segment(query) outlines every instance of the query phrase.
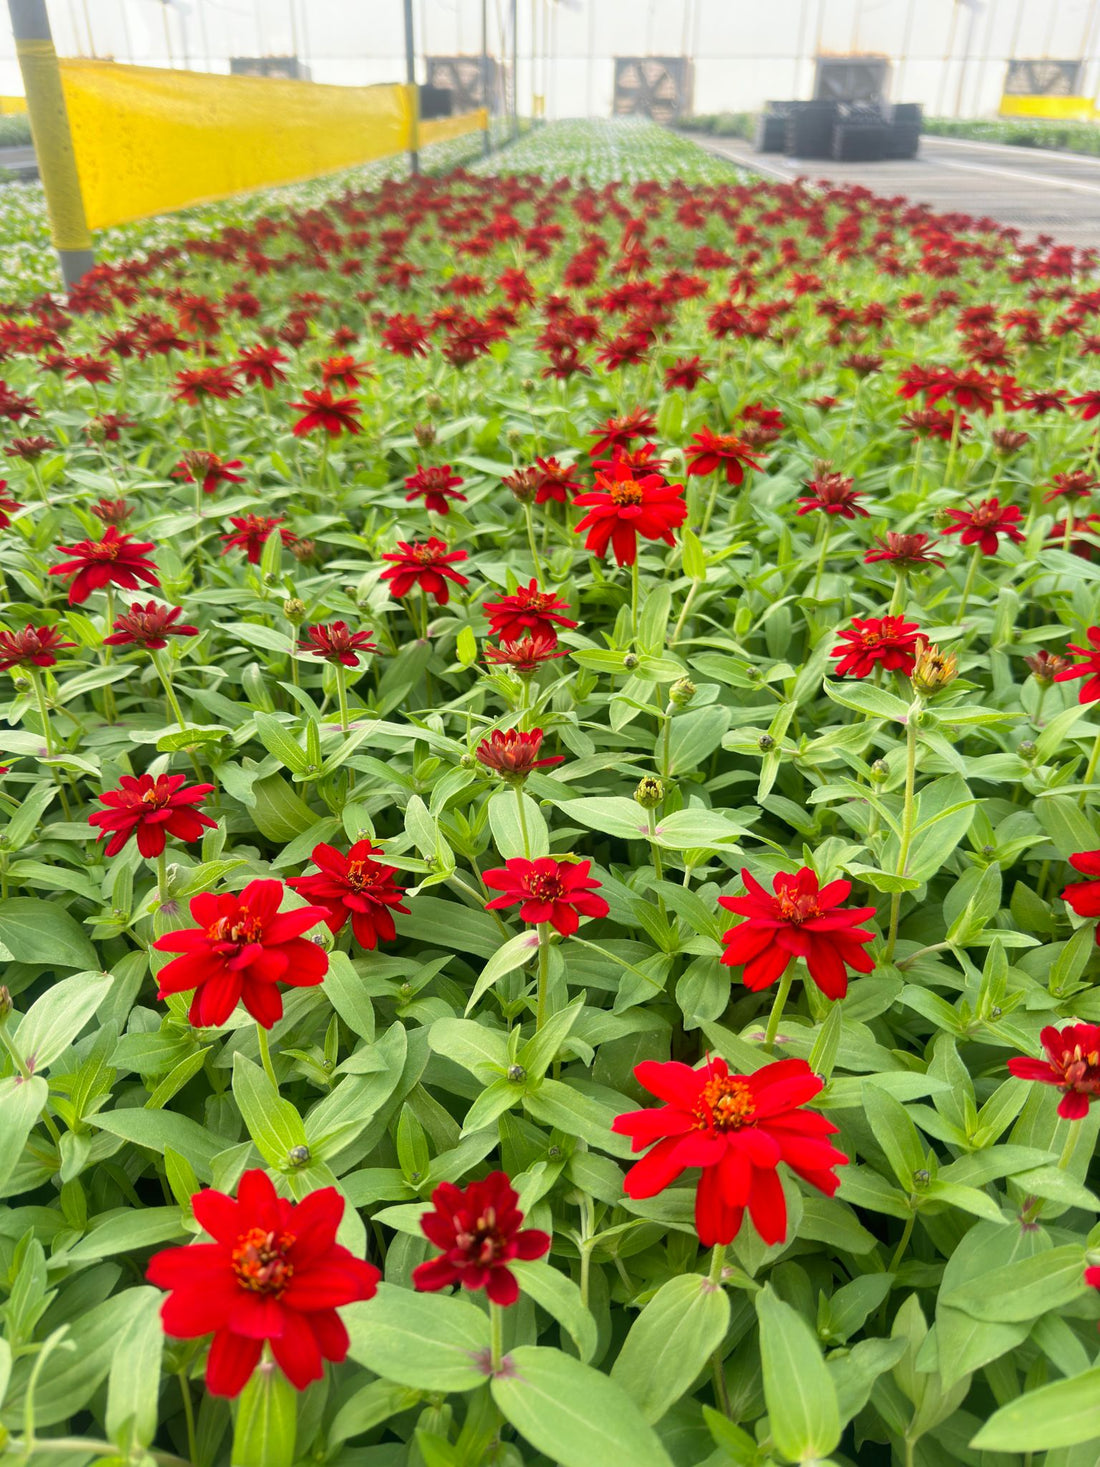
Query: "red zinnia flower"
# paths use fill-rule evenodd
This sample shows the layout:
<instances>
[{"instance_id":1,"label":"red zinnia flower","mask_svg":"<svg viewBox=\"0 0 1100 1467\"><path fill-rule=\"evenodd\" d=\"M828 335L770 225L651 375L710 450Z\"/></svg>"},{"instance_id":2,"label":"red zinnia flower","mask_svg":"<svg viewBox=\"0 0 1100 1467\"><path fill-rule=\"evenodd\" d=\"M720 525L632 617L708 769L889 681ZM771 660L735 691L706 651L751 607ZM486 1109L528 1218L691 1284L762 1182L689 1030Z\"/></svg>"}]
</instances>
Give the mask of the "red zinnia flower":
<instances>
[{"instance_id":1,"label":"red zinnia flower","mask_svg":"<svg viewBox=\"0 0 1100 1467\"><path fill-rule=\"evenodd\" d=\"M425 509L444 515L449 513L449 499L466 502L467 496L456 491L456 487L465 481L460 477L451 473L450 465L436 466L418 466L414 474L405 478L405 485L409 491L405 497L407 503L421 496L425 499Z\"/></svg>"},{"instance_id":2,"label":"red zinnia flower","mask_svg":"<svg viewBox=\"0 0 1100 1467\"><path fill-rule=\"evenodd\" d=\"M889 671L897 670L908 676L913 670L920 633L917 623L909 623L901 616L888 616L880 618L853 618L853 627L837 633L841 641L829 654L840 659L836 669L839 676L853 675L859 678L868 677L879 664Z\"/></svg>"},{"instance_id":3,"label":"red zinnia flower","mask_svg":"<svg viewBox=\"0 0 1100 1467\"><path fill-rule=\"evenodd\" d=\"M930 537L922 533L902 534L888 531L885 538L875 536L875 547L867 551L864 557L865 563L888 561L901 568L933 564L943 567L943 558L932 551Z\"/></svg>"},{"instance_id":4,"label":"red zinnia flower","mask_svg":"<svg viewBox=\"0 0 1100 1467\"><path fill-rule=\"evenodd\" d=\"M225 400L240 394L241 389L235 379L234 367L223 365L207 365L200 367L180 370L176 376L172 394L176 401L182 401L192 405L198 405L209 399Z\"/></svg>"},{"instance_id":5,"label":"red zinnia flower","mask_svg":"<svg viewBox=\"0 0 1100 1467\"><path fill-rule=\"evenodd\" d=\"M700 355L695 355L688 358L677 358L664 372L664 385L666 392L678 387L691 392L700 382L708 380Z\"/></svg>"},{"instance_id":6,"label":"red zinnia flower","mask_svg":"<svg viewBox=\"0 0 1100 1467\"><path fill-rule=\"evenodd\" d=\"M373 950L380 939L388 941L395 939L396 929L390 910L408 914L408 909L400 903L405 889L394 879L397 868L375 861L372 857L383 853L368 840L353 843L346 856L329 844L319 844L312 850L312 860L322 874L289 878L287 885L325 911L324 920L333 933L339 932L350 917L355 938L362 947Z\"/></svg>"},{"instance_id":7,"label":"red zinnia flower","mask_svg":"<svg viewBox=\"0 0 1100 1467\"><path fill-rule=\"evenodd\" d=\"M539 505L552 500L566 504L568 495L577 493L582 486L575 476L576 470L575 465L563 465L554 457L545 458L538 457L532 473L535 477L535 503Z\"/></svg>"},{"instance_id":8,"label":"red zinnia flower","mask_svg":"<svg viewBox=\"0 0 1100 1467\"><path fill-rule=\"evenodd\" d=\"M1053 486L1043 497L1043 502L1046 503L1061 497L1073 500L1090 497L1091 491L1100 487L1100 481L1092 477L1087 470L1076 470L1065 474L1054 474L1053 479Z\"/></svg>"},{"instance_id":9,"label":"red zinnia flower","mask_svg":"<svg viewBox=\"0 0 1100 1467\"><path fill-rule=\"evenodd\" d=\"M281 370L281 365L287 362L288 358L276 348L262 345L254 345L243 350L235 365L236 372L247 381L257 381L266 389L271 390L278 381L285 380L286 373Z\"/></svg>"},{"instance_id":10,"label":"red zinnia flower","mask_svg":"<svg viewBox=\"0 0 1100 1467\"><path fill-rule=\"evenodd\" d=\"M847 966L861 973L871 973L875 964L862 947L873 940L873 934L857 924L875 915L874 907L841 909L840 905L851 893L851 882L841 879L820 888L816 874L806 866L794 875L779 873L773 878L773 894L768 893L746 869L740 873L748 891L744 897L719 896L719 905L747 919L722 935L727 945L720 962L730 966L746 966L743 977L746 987L755 992L776 983L795 957L804 958L812 980L831 1000L843 997L847 989Z\"/></svg>"},{"instance_id":11,"label":"red zinnia flower","mask_svg":"<svg viewBox=\"0 0 1100 1467\"><path fill-rule=\"evenodd\" d=\"M1100 390L1095 390L1067 400L1070 406L1078 406L1083 409L1081 415L1082 421L1088 421L1100 415Z\"/></svg>"},{"instance_id":12,"label":"red zinnia flower","mask_svg":"<svg viewBox=\"0 0 1100 1467\"><path fill-rule=\"evenodd\" d=\"M1002 506L997 497L991 497L966 510L949 508L944 512L957 522L942 531L943 535L960 534L960 543L966 545L979 544L982 554L991 555L997 552L999 542L998 537L1001 533L1015 543L1022 543L1025 537L1017 525L1021 518L1020 508L1013 506Z\"/></svg>"},{"instance_id":13,"label":"red zinnia flower","mask_svg":"<svg viewBox=\"0 0 1100 1467\"><path fill-rule=\"evenodd\" d=\"M263 1028L271 1028L284 1013L278 982L296 987L320 985L328 968L328 957L320 947L300 935L321 922L327 922L327 910L316 905L279 913L284 888L280 880L251 881L240 893L202 893L190 900L190 914L199 926L167 933L154 942L156 951L180 953L158 972L159 997L195 989L189 1013L190 1022L197 1027L217 1027L226 1022L239 1001Z\"/></svg>"},{"instance_id":14,"label":"red zinnia flower","mask_svg":"<svg viewBox=\"0 0 1100 1467\"><path fill-rule=\"evenodd\" d=\"M1055 1085L1064 1092L1058 1106L1058 1114L1068 1120L1079 1120L1087 1114L1092 1100L1100 1095L1100 1026L1089 1023L1070 1024L1060 1030L1053 1026L1044 1027L1039 1037L1048 1057L1044 1060L1021 1056L1010 1058L1007 1063L1008 1070L1015 1077Z\"/></svg>"},{"instance_id":15,"label":"red zinnia flower","mask_svg":"<svg viewBox=\"0 0 1100 1467\"><path fill-rule=\"evenodd\" d=\"M447 605L450 595L449 581L460 587L467 585L469 579L453 569L453 564L468 559L468 553L462 550L448 551L446 544L434 536L424 542L398 542L397 552L383 554L381 559L391 563L381 574L381 579L390 581L391 594L399 599L405 596L417 585L428 595L433 595L438 605Z\"/></svg>"},{"instance_id":16,"label":"red zinnia flower","mask_svg":"<svg viewBox=\"0 0 1100 1467\"><path fill-rule=\"evenodd\" d=\"M726 480L729 485L736 486L743 482L745 467L759 471L761 465L752 455L752 451L743 439L733 434L716 434L708 427L704 427L695 434L685 450L688 466L687 471L689 475L707 475L724 469Z\"/></svg>"},{"instance_id":17,"label":"red zinnia flower","mask_svg":"<svg viewBox=\"0 0 1100 1467\"><path fill-rule=\"evenodd\" d=\"M830 472L809 481L806 486L808 492L799 497L797 514L801 516L818 509L829 515L839 515L849 520L859 517L869 517L869 512L859 502L863 496L863 491L855 491L853 478Z\"/></svg>"},{"instance_id":18,"label":"red zinnia flower","mask_svg":"<svg viewBox=\"0 0 1100 1467\"><path fill-rule=\"evenodd\" d=\"M54 654L60 650L72 648L77 644L60 640L62 634L59 628L28 624L23 631L13 632L0 628L0 671L6 671L17 666L30 666L45 668L55 665L57 659Z\"/></svg>"},{"instance_id":19,"label":"red zinnia flower","mask_svg":"<svg viewBox=\"0 0 1100 1467\"><path fill-rule=\"evenodd\" d=\"M557 626L569 629L574 628L579 624L560 614L570 609L569 603L539 589L537 579L533 578L526 586L519 586L514 594L484 603L484 609L490 620L489 635L505 641L516 641L529 634L541 635L557 643Z\"/></svg>"},{"instance_id":20,"label":"red zinnia flower","mask_svg":"<svg viewBox=\"0 0 1100 1467\"><path fill-rule=\"evenodd\" d=\"M381 1273L335 1240L346 1202L333 1186L312 1192L298 1204L278 1197L265 1171L252 1169L240 1179L237 1200L215 1189L202 1190L191 1198L194 1217L215 1242L167 1249L153 1257L145 1275L153 1285L172 1291L160 1310L165 1333L176 1338L195 1338L214 1333L206 1365L206 1386L213 1395L235 1397L241 1392L261 1358L265 1340L289 1381L300 1391L323 1376L323 1360L339 1363L346 1358L349 1341L337 1307L373 1297Z\"/></svg>"},{"instance_id":21,"label":"red zinnia flower","mask_svg":"<svg viewBox=\"0 0 1100 1467\"><path fill-rule=\"evenodd\" d=\"M537 757L545 734L540 728L524 731L513 728L506 730L493 730L487 739L479 743L475 751L477 759L488 768L492 769L509 781L522 781L534 768L554 765L564 760L564 756Z\"/></svg>"},{"instance_id":22,"label":"red zinnia flower","mask_svg":"<svg viewBox=\"0 0 1100 1467\"><path fill-rule=\"evenodd\" d=\"M340 620L331 624L311 626L307 630L308 641L299 642L299 651L322 657L334 664L339 663L347 667L356 667L360 665L359 653L376 653L380 648L369 640L371 634L370 630L362 630L352 633L344 621Z\"/></svg>"},{"instance_id":23,"label":"red zinnia flower","mask_svg":"<svg viewBox=\"0 0 1100 1467\"><path fill-rule=\"evenodd\" d=\"M361 432L361 425L355 414L357 400L354 396L336 397L330 388L326 387L318 391L309 389L303 390L303 401L288 404L293 408L301 410L303 414L293 426L293 433L299 437L320 427L332 437L346 431L354 435Z\"/></svg>"},{"instance_id":24,"label":"red zinnia flower","mask_svg":"<svg viewBox=\"0 0 1100 1467\"><path fill-rule=\"evenodd\" d=\"M520 677L530 677L543 662L567 655L566 649L558 649L556 636L537 632L514 641L502 640L497 648L487 643L485 649L485 662L510 666Z\"/></svg>"},{"instance_id":25,"label":"red zinnia flower","mask_svg":"<svg viewBox=\"0 0 1100 1467\"><path fill-rule=\"evenodd\" d=\"M538 1229L521 1229L524 1215L517 1208L518 1197L504 1172L497 1171L462 1188L444 1181L431 1194L434 1211L422 1215L421 1227L428 1240L443 1251L441 1255L415 1267L411 1277L417 1291L435 1291L458 1283L468 1290L484 1289L491 1303L508 1307L519 1298L519 1285L507 1265L515 1259L532 1260L543 1256L551 1247L551 1237Z\"/></svg>"},{"instance_id":26,"label":"red zinnia flower","mask_svg":"<svg viewBox=\"0 0 1100 1467\"><path fill-rule=\"evenodd\" d=\"M111 584L130 590L137 590L141 582L159 588L155 564L146 558L148 552L155 549L153 542L139 542L110 524L99 542L86 540L69 547L59 545L58 550L73 557L51 568L49 575L75 575L68 596L70 606L82 603L96 590Z\"/></svg>"},{"instance_id":27,"label":"red zinnia flower","mask_svg":"<svg viewBox=\"0 0 1100 1467\"><path fill-rule=\"evenodd\" d=\"M132 515L135 509L123 497L102 498L89 506L90 512L104 524L109 525L122 526Z\"/></svg>"},{"instance_id":28,"label":"red zinnia flower","mask_svg":"<svg viewBox=\"0 0 1100 1467\"><path fill-rule=\"evenodd\" d=\"M1086 648L1070 644L1067 650L1078 654L1086 660L1059 671L1055 676L1055 682L1063 682L1080 678L1086 679L1079 691L1079 703L1084 704L1100 700L1100 627L1090 627L1086 634L1090 646Z\"/></svg>"},{"instance_id":29,"label":"red zinnia flower","mask_svg":"<svg viewBox=\"0 0 1100 1467\"><path fill-rule=\"evenodd\" d=\"M682 486L669 484L658 474L646 474L639 478L623 462L616 462L607 473L597 473L594 489L578 496L573 503L589 511L575 527L577 533L588 531L584 547L599 557L605 555L610 543L618 565L634 565L637 554L637 535L675 545L673 530L682 524L688 509L681 498Z\"/></svg>"},{"instance_id":30,"label":"red zinnia flower","mask_svg":"<svg viewBox=\"0 0 1100 1467\"><path fill-rule=\"evenodd\" d=\"M713 1058L699 1071L679 1062L644 1061L633 1069L637 1081L665 1104L660 1108L635 1111L616 1117L612 1130L631 1137L634 1151L653 1148L630 1169L623 1182L627 1195L638 1201L659 1194L689 1168L701 1168L696 1194L695 1221L700 1242L706 1247L731 1243L740 1230L746 1206L758 1234L768 1246L785 1240L787 1231L786 1201L776 1169L781 1160L800 1178L832 1197L840 1182L834 1171L848 1160L827 1141L839 1128L819 1113L802 1109L825 1085L804 1060L794 1058L767 1064L748 1076L731 1075L723 1058Z\"/></svg>"},{"instance_id":31,"label":"red zinnia flower","mask_svg":"<svg viewBox=\"0 0 1100 1467\"><path fill-rule=\"evenodd\" d=\"M54 446L51 440L40 434L32 437L13 438L10 445L3 450L7 456L33 462L44 453Z\"/></svg>"},{"instance_id":32,"label":"red zinnia flower","mask_svg":"<svg viewBox=\"0 0 1100 1467\"><path fill-rule=\"evenodd\" d=\"M10 515L23 507L22 503L11 496L3 492L6 488L6 481L0 479L0 529L5 529L11 524Z\"/></svg>"},{"instance_id":33,"label":"red zinnia flower","mask_svg":"<svg viewBox=\"0 0 1100 1467\"><path fill-rule=\"evenodd\" d=\"M366 363L358 362L352 355L337 355L322 361L320 365L323 384L326 388L333 384L344 390L354 390L362 385L362 378L370 379L375 375Z\"/></svg>"},{"instance_id":34,"label":"red zinnia flower","mask_svg":"<svg viewBox=\"0 0 1100 1467\"><path fill-rule=\"evenodd\" d=\"M601 884L588 875L592 861L570 862L547 856L531 860L519 857L506 860L504 867L484 872L484 884L504 893L487 903L488 910L520 905L519 919L530 924L549 922L564 936L576 932L581 915L594 918L606 916L610 908L606 900L594 894Z\"/></svg>"},{"instance_id":35,"label":"red zinnia flower","mask_svg":"<svg viewBox=\"0 0 1100 1467\"><path fill-rule=\"evenodd\" d=\"M225 555L235 548L244 549L249 563L258 564L261 559L265 542L274 529L284 523L282 517L267 517L253 514L240 517L230 516L230 522L235 528L235 533L227 533L220 536L224 547L221 553ZM281 528L280 533L284 545L294 544L294 533Z\"/></svg>"},{"instance_id":36,"label":"red zinnia flower","mask_svg":"<svg viewBox=\"0 0 1100 1467\"><path fill-rule=\"evenodd\" d=\"M189 450L183 454L181 460L171 472L173 477L200 484L204 493L213 494L218 484L223 482L244 483L244 476L233 471L243 468L241 460L224 460L210 450Z\"/></svg>"},{"instance_id":37,"label":"red zinnia flower","mask_svg":"<svg viewBox=\"0 0 1100 1467\"><path fill-rule=\"evenodd\" d=\"M617 447L628 447L635 438L648 438L657 432L656 420L648 409L638 407L620 417L611 417L589 434L595 441L589 450L590 456L595 458Z\"/></svg>"},{"instance_id":38,"label":"red zinnia flower","mask_svg":"<svg viewBox=\"0 0 1100 1467\"><path fill-rule=\"evenodd\" d=\"M199 627L188 624L174 624L183 613L183 608L166 606L151 600L144 605L137 602L132 603L128 611L117 617L113 623L114 633L104 638L105 645L137 645L150 650L159 650L168 645L167 638L171 636L198 636Z\"/></svg>"},{"instance_id":39,"label":"red zinnia flower","mask_svg":"<svg viewBox=\"0 0 1100 1467\"><path fill-rule=\"evenodd\" d=\"M1069 863L1073 868L1092 879L1083 882L1071 883L1062 891L1062 897L1077 915L1092 918L1100 917L1100 851L1090 851L1069 856ZM1100 943L1100 928L1096 937Z\"/></svg>"},{"instance_id":40,"label":"red zinnia flower","mask_svg":"<svg viewBox=\"0 0 1100 1467\"><path fill-rule=\"evenodd\" d=\"M215 788L209 784L186 786L184 775L161 775L155 778L146 773L136 777L122 775L118 789L103 792L98 798L107 809L89 815L89 823L100 828L99 839L112 832L105 854L109 857L117 855L136 832L138 850L146 858L159 856L165 848L167 834L187 843L200 839L205 828L216 828L217 821L191 807L201 803Z\"/></svg>"}]
</instances>

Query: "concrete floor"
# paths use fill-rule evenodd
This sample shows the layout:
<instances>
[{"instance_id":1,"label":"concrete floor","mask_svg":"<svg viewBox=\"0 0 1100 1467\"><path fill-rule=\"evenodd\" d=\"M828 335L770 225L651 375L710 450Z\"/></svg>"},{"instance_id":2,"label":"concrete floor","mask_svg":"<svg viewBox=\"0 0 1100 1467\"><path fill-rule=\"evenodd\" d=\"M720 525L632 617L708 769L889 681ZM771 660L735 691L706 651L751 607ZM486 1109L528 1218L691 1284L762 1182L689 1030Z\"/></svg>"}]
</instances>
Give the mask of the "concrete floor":
<instances>
[{"instance_id":1,"label":"concrete floor","mask_svg":"<svg viewBox=\"0 0 1100 1467\"><path fill-rule=\"evenodd\" d=\"M777 154L756 154L744 140L690 135L704 147L767 177L790 179L800 177L862 184L883 196L903 195L941 211L986 216L1021 229L1027 238L1046 233L1061 243L1100 249L1100 158L927 136L921 138L920 155L915 160L844 164L825 160L796 160Z\"/></svg>"}]
</instances>

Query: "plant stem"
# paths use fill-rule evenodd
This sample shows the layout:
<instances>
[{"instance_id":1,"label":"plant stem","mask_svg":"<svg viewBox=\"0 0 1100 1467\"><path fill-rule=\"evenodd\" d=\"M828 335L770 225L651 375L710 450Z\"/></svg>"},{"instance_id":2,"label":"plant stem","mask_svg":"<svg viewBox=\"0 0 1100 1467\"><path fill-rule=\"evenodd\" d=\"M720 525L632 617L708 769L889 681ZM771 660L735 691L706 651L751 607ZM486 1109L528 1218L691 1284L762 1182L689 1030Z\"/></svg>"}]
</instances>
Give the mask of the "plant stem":
<instances>
[{"instance_id":1,"label":"plant stem","mask_svg":"<svg viewBox=\"0 0 1100 1467\"><path fill-rule=\"evenodd\" d=\"M906 729L906 772L902 818L902 825L896 874L904 877L911 846L915 816L915 782L917 743L917 728L914 716L921 706L918 698L909 711ZM887 962L892 960L897 938L902 892L897 891L892 894L888 941L885 956Z\"/></svg>"},{"instance_id":2,"label":"plant stem","mask_svg":"<svg viewBox=\"0 0 1100 1467\"><path fill-rule=\"evenodd\" d=\"M962 414L956 407L953 417L951 436L947 461L945 466L943 482L945 487L950 486L953 468L958 448Z\"/></svg>"},{"instance_id":3,"label":"plant stem","mask_svg":"<svg viewBox=\"0 0 1100 1467\"><path fill-rule=\"evenodd\" d=\"M536 1034L542 1027L546 1018L547 994L549 971L549 952L550 926L548 922L537 923L537 931L539 940L536 1009Z\"/></svg>"},{"instance_id":4,"label":"plant stem","mask_svg":"<svg viewBox=\"0 0 1100 1467\"><path fill-rule=\"evenodd\" d=\"M1066 1170L1070 1165L1080 1137L1081 1125L1079 1120L1071 1120L1068 1126L1067 1133L1061 1154L1057 1163L1057 1169Z\"/></svg>"},{"instance_id":5,"label":"plant stem","mask_svg":"<svg viewBox=\"0 0 1100 1467\"><path fill-rule=\"evenodd\" d=\"M732 1419L732 1414L721 1355L717 1349L711 1357L712 1370L716 1400L723 1415L728 1419Z\"/></svg>"},{"instance_id":6,"label":"plant stem","mask_svg":"<svg viewBox=\"0 0 1100 1467\"><path fill-rule=\"evenodd\" d=\"M114 596L113 587L109 584L104 588L106 601L105 612L105 637L112 634L114 619ZM116 710L112 686L108 683L103 687L104 701L104 715L108 723L114 723L116 718ZM102 650L104 666L108 666L111 661L112 648L104 643Z\"/></svg>"},{"instance_id":7,"label":"plant stem","mask_svg":"<svg viewBox=\"0 0 1100 1467\"><path fill-rule=\"evenodd\" d=\"M723 1270L727 1247L719 1244L714 1246L708 1278L711 1283L717 1286L721 1284Z\"/></svg>"},{"instance_id":8,"label":"plant stem","mask_svg":"<svg viewBox=\"0 0 1100 1467\"><path fill-rule=\"evenodd\" d=\"M194 1411L186 1369L179 1371L179 1376L186 1426L189 1458L193 1464L198 1461L198 1457Z\"/></svg>"},{"instance_id":9,"label":"plant stem","mask_svg":"<svg viewBox=\"0 0 1100 1467\"><path fill-rule=\"evenodd\" d=\"M256 1028L261 1062L264 1070L273 1087L278 1091L278 1084L273 1067L270 1052L267 1029L257 1021Z\"/></svg>"},{"instance_id":10,"label":"plant stem","mask_svg":"<svg viewBox=\"0 0 1100 1467\"><path fill-rule=\"evenodd\" d=\"M536 543L533 521L533 511L530 503L525 503L523 506L527 538L536 576L540 586L544 584L544 575Z\"/></svg>"},{"instance_id":11,"label":"plant stem","mask_svg":"<svg viewBox=\"0 0 1100 1467\"><path fill-rule=\"evenodd\" d=\"M766 1027L764 1045L769 1051L773 1050L780 1021L794 978L794 964L793 959L787 966L780 980L779 987Z\"/></svg>"},{"instance_id":12,"label":"plant stem","mask_svg":"<svg viewBox=\"0 0 1100 1467\"><path fill-rule=\"evenodd\" d=\"M886 1272L896 1273L910 1241L914 1227L916 1218L915 1212L911 1212L905 1223L901 1237Z\"/></svg>"},{"instance_id":13,"label":"plant stem","mask_svg":"<svg viewBox=\"0 0 1100 1467\"><path fill-rule=\"evenodd\" d=\"M1086 801L1088 793L1088 787L1094 779L1098 762L1100 762L1100 732L1095 739L1083 780L1084 787L1079 797L1079 805L1083 807Z\"/></svg>"},{"instance_id":14,"label":"plant stem","mask_svg":"<svg viewBox=\"0 0 1100 1467\"><path fill-rule=\"evenodd\" d=\"M905 580L905 573L900 570L895 570L895 584L887 615L892 616L902 614L903 608Z\"/></svg>"},{"instance_id":15,"label":"plant stem","mask_svg":"<svg viewBox=\"0 0 1100 1467\"><path fill-rule=\"evenodd\" d=\"M670 650L675 646L679 638L692 605L701 583L699 580L693 580L686 597L668 644Z\"/></svg>"},{"instance_id":16,"label":"plant stem","mask_svg":"<svg viewBox=\"0 0 1100 1467\"><path fill-rule=\"evenodd\" d=\"M961 623L965 614L976 576L981 554L981 549L979 545L975 545L963 590L958 616L958 621Z\"/></svg>"},{"instance_id":17,"label":"plant stem","mask_svg":"<svg viewBox=\"0 0 1100 1467\"><path fill-rule=\"evenodd\" d=\"M818 597L822 578L831 534L831 520L826 516L824 531L822 535L821 546L817 564L815 577L811 594L816 601Z\"/></svg>"},{"instance_id":18,"label":"plant stem","mask_svg":"<svg viewBox=\"0 0 1100 1467\"><path fill-rule=\"evenodd\" d=\"M491 1372L494 1376L500 1373L503 1359L503 1330L504 1316L503 1307L489 1300L489 1309L491 1332Z\"/></svg>"},{"instance_id":19,"label":"plant stem","mask_svg":"<svg viewBox=\"0 0 1100 1467\"><path fill-rule=\"evenodd\" d=\"M513 784L525 858L531 860L531 852L529 834L525 810L523 789L520 783Z\"/></svg>"},{"instance_id":20,"label":"plant stem","mask_svg":"<svg viewBox=\"0 0 1100 1467\"><path fill-rule=\"evenodd\" d=\"M721 472L714 474L714 481L708 499L700 529L700 535L706 535L716 503L721 483Z\"/></svg>"},{"instance_id":21,"label":"plant stem","mask_svg":"<svg viewBox=\"0 0 1100 1467\"><path fill-rule=\"evenodd\" d=\"M637 555L631 565L631 599L632 621L632 639L634 648L637 652L638 632L639 586L639 569Z\"/></svg>"},{"instance_id":22,"label":"plant stem","mask_svg":"<svg viewBox=\"0 0 1100 1467\"><path fill-rule=\"evenodd\" d=\"M181 731L186 731L187 724L173 687L170 673L159 650L152 650L151 655L154 667L163 685L169 706L180 727Z\"/></svg>"},{"instance_id":23,"label":"plant stem","mask_svg":"<svg viewBox=\"0 0 1100 1467\"><path fill-rule=\"evenodd\" d=\"M349 728L349 715L347 693L345 678L345 668L338 662L335 667L339 708L340 726L342 732L346 734Z\"/></svg>"},{"instance_id":24,"label":"plant stem","mask_svg":"<svg viewBox=\"0 0 1100 1467\"><path fill-rule=\"evenodd\" d=\"M34 691L36 703L42 725L47 757L53 758L55 752L45 694L37 669L29 665L26 670ZM58 789L60 803L67 822L72 818L63 781L59 770L53 768L51 772Z\"/></svg>"}]
</instances>

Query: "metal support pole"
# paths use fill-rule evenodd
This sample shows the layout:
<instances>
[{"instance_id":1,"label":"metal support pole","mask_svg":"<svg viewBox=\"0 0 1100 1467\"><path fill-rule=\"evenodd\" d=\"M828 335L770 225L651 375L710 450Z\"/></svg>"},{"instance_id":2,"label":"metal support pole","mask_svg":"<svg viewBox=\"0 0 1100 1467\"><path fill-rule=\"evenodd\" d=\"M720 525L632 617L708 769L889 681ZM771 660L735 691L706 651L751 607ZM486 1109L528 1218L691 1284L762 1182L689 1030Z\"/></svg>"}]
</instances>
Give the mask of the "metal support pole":
<instances>
[{"instance_id":1,"label":"metal support pole","mask_svg":"<svg viewBox=\"0 0 1100 1467\"><path fill-rule=\"evenodd\" d=\"M405 55L406 59L406 80L410 106L410 147L408 153L410 173L416 176L420 171L418 143L419 143L419 96L416 82L415 43L413 12L413 0L404 0Z\"/></svg>"},{"instance_id":2,"label":"metal support pole","mask_svg":"<svg viewBox=\"0 0 1100 1467\"><path fill-rule=\"evenodd\" d=\"M482 138L482 153L487 158L491 152L490 133L491 118L489 114L490 104L488 41L488 9L487 0L481 0L481 39L480 68L482 104L486 111L486 125Z\"/></svg>"},{"instance_id":3,"label":"metal support pole","mask_svg":"<svg viewBox=\"0 0 1100 1467\"><path fill-rule=\"evenodd\" d=\"M519 135L518 116L518 0L511 0L510 22L511 28L511 131L513 141L517 140Z\"/></svg>"},{"instance_id":4,"label":"metal support pole","mask_svg":"<svg viewBox=\"0 0 1100 1467\"><path fill-rule=\"evenodd\" d=\"M92 237L86 220L57 55L53 43L45 0L8 0L17 57L20 65L38 165L50 215L52 240L57 250L65 287L72 288L94 265Z\"/></svg>"}]
</instances>

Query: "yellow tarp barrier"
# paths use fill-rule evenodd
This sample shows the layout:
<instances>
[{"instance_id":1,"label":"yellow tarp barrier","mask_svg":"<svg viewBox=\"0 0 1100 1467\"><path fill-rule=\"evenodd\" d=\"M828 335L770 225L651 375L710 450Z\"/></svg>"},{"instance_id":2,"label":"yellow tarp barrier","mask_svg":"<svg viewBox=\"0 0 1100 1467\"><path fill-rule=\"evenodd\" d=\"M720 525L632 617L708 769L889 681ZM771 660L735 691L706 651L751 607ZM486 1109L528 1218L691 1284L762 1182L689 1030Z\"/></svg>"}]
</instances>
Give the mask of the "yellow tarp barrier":
<instances>
[{"instance_id":1,"label":"yellow tarp barrier","mask_svg":"<svg viewBox=\"0 0 1100 1467\"><path fill-rule=\"evenodd\" d=\"M435 143L450 140L474 131L487 129L488 123L488 115L485 108L473 112L446 117L424 120L419 122L419 143L422 147Z\"/></svg>"},{"instance_id":2,"label":"yellow tarp barrier","mask_svg":"<svg viewBox=\"0 0 1100 1467\"><path fill-rule=\"evenodd\" d=\"M279 79L216 76L68 58L59 63L87 222L92 230L264 187L299 181L404 151L409 146L412 110L405 85L350 88Z\"/></svg>"},{"instance_id":3,"label":"yellow tarp barrier","mask_svg":"<svg viewBox=\"0 0 1100 1467\"><path fill-rule=\"evenodd\" d=\"M26 98L22 96L0 96L0 115L7 115L24 114L27 110Z\"/></svg>"},{"instance_id":4,"label":"yellow tarp barrier","mask_svg":"<svg viewBox=\"0 0 1100 1467\"><path fill-rule=\"evenodd\" d=\"M1002 117L1016 117L1060 121L1093 121L1099 115L1092 98L1078 96L1003 95L1000 102L999 113Z\"/></svg>"}]
</instances>

